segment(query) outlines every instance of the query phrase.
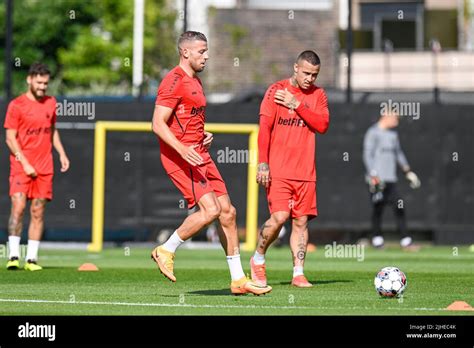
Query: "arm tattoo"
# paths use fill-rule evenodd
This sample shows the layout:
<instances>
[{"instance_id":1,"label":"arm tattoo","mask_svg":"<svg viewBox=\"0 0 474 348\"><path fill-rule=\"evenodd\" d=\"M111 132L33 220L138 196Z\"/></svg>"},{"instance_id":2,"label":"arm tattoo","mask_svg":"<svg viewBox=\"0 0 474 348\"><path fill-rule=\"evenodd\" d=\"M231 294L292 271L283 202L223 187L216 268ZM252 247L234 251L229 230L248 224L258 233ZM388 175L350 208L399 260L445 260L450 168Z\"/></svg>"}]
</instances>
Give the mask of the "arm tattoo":
<instances>
[{"instance_id":1,"label":"arm tattoo","mask_svg":"<svg viewBox=\"0 0 474 348\"><path fill-rule=\"evenodd\" d=\"M290 102L288 103L287 104L288 107L292 110L296 109L297 99L293 96Z\"/></svg>"},{"instance_id":2,"label":"arm tattoo","mask_svg":"<svg viewBox=\"0 0 474 348\"><path fill-rule=\"evenodd\" d=\"M258 171L268 171L269 169L269 165L266 163L260 163L258 166Z\"/></svg>"}]
</instances>

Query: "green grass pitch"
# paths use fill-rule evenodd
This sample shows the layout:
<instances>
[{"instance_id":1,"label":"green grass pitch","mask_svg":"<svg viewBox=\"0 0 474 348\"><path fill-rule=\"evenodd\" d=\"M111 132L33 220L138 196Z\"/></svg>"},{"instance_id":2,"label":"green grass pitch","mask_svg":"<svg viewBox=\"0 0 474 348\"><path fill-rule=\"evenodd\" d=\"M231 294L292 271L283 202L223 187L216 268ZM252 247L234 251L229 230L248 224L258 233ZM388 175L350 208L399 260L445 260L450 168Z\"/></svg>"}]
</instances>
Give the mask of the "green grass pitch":
<instances>
[{"instance_id":1,"label":"green grass pitch","mask_svg":"<svg viewBox=\"0 0 474 348\"><path fill-rule=\"evenodd\" d=\"M222 250L178 250L175 265L175 272L178 282L173 284L164 278L150 259L150 250L132 247L128 249L108 249L98 255L80 251L40 250L40 262L45 268L42 272L6 271L4 262L0 271L0 315L277 315L473 315L474 311L447 311L442 309L458 299L474 305L474 253L464 246L454 251L452 247L426 247L415 253L404 252L397 248L381 250L365 249L365 259L360 262L353 258L327 258L323 247L307 255L305 274L316 285L309 289L299 289L290 286L292 271L290 251L286 248L271 248L267 255L267 276L273 291L265 296L231 296L229 288L230 277ZM384 266L397 266L407 274L408 286L402 300L380 298L373 287L373 280L377 271ZM100 268L100 272L78 272L76 267L86 262L93 262ZM245 272L249 272L249 253L241 253Z\"/></svg>"}]
</instances>

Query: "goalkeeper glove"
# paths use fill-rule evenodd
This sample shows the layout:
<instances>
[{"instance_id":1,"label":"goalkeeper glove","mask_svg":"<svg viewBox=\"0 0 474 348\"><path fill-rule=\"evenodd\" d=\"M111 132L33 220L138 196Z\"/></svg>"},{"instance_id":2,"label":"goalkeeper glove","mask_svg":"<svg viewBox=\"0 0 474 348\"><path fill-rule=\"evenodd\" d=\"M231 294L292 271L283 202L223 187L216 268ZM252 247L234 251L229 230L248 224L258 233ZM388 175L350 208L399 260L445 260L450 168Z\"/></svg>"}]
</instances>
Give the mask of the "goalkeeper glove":
<instances>
[{"instance_id":1,"label":"goalkeeper glove","mask_svg":"<svg viewBox=\"0 0 474 348\"><path fill-rule=\"evenodd\" d=\"M371 193L371 197L372 201L374 204L380 202L384 199L383 192L385 188L385 183L382 181L376 176L367 176L366 179L369 186L369 192Z\"/></svg>"},{"instance_id":2,"label":"goalkeeper glove","mask_svg":"<svg viewBox=\"0 0 474 348\"><path fill-rule=\"evenodd\" d=\"M421 186L421 182L418 177L414 172L410 171L409 170L406 174L406 178L409 182L409 186L413 189L416 189L420 187Z\"/></svg>"}]
</instances>

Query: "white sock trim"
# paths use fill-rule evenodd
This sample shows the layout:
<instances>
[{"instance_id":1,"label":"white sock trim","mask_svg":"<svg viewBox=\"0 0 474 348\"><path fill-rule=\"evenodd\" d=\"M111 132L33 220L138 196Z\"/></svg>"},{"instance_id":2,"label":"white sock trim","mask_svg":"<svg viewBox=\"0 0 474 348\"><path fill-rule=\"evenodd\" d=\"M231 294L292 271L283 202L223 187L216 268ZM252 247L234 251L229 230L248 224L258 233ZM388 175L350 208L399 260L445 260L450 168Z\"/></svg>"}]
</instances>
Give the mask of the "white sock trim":
<instances>
[{"instance_id":1,"label":"white sock trim","mask_svg":"<svg viewBox=\"0 0 474 348\"><path fill-rule=\"evenodd\" d=\"M256 251L253 257L253 260L255 264L260 265L265 264L265 254L261 254Z\"/></svg>"},{"instance_id":2,"label":"white sock trim","mask_svg":"<svg viewBox=\"0 0 474 348\"><path fill-rule=\"evenodd\" d=\"M240 254L236 254L238 255L226 256L231 276L232 281L236 281L246 276L245 275L242 267L241 262Z\"/></svg>"},{"instance_id":3,"label":"white sock trim","mask_svg":"<svg viewBox=\"0 0 474 348\"><path fill-rule=\"evenodd\" d=\"M18 257L19 259L20 253L20 243L21 237L17 236L9 236L8 239L9 259L10 259L13 257Z\"/></svg>"},{"instance_id":4,"label":"white sock trim","mask_svg":"<svg viewBox=\"0 0 474 348\"><path fill-rule=\"evenodd\" d=\"M300 275L304 275L303 268L303 266L295 266L293 269L293 277L299 276Z\"/></svg>"},{"instance_id":5,"label":"white sock trim","mask_svg":"<svg viewBox=\"0 0 474 348\"><path fill-rule=\"evenodd\" d=\"M33 260L37 261L38 259L38 253L40 242L41 241L35 240L28 240L27 254L25 259L28 260Z\"/></svg>"},{"instance_id":6,"label":"white sock trim","mask_svg":"<svg viewBox=\"0 0 474 348\"><path fill-rule=\"evenodd\" d=\"M179 236L177 233L177 231L175 231L163 245L163 248L168 251L174 253L175 253L177 249L180 245L184 243L184 242Z\"/></svg>"}]
</instances>

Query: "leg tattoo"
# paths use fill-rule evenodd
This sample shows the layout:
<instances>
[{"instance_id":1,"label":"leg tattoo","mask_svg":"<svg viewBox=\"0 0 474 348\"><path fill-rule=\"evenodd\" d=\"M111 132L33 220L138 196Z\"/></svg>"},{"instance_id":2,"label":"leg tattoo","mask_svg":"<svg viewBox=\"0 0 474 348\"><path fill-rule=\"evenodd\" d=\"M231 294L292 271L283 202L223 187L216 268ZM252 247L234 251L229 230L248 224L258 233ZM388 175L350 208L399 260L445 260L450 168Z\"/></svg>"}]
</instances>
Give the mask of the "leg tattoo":
<instances>
[{"instance_id":1,"label":"leg tattoo","mask_svg":"<svg viewBox=\"0 0 474 348\"><path fill-rule=\"evenodd\" d=\"M304 234L300 234L298 243L297 248L297 252L295 256L295 262L297 258L299 261L303 261L305 259L306 249L306 244Z\"/></svg>"},{"instance_id":2,"label":"leg tattoo","mask_svg":"<svg viewBox=\"0 0 474 348\"><path fill-rule=\"evenodd\" d=\"M260 240L258 248L264 249L266 244L267 244L269 237L264 232L265 229L271 227L271 225L267 225L265 222L261 227L260 232L259 230Z\"/></svg>"},{"instance_id":3,"label":"leg tattoo","mask_svg":"<svg viewBox=\"0 0 474 348\"><path fill-rule=\"evenodd\" d=\"M18 220L18 219L11 215L9 219L8 226L8 232L10 236L19 236L21 232L22 228L22 222Z\"/></svg>"}]
</instances>

